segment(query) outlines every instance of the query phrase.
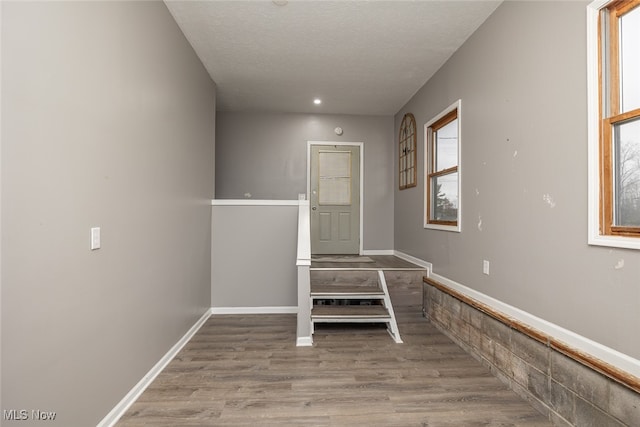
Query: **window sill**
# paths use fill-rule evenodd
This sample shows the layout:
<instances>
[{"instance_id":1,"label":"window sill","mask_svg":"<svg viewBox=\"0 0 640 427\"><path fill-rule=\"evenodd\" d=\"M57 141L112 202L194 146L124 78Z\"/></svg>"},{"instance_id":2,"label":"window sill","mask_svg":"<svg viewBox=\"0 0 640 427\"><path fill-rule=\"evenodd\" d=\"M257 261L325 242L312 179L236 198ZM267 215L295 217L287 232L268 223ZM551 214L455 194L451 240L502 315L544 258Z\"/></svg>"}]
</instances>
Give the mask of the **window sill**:
<instances>
[{"instance_id":1,"label":"window sill","mask_svg":"<svg viewBox=\"0 0 640 427\"><path fill-rule=\"evenodd\" d=\"M640 250L640 238L633 237L621 236L599 235L590 235L588 241L589 245L603 246L610 247L618 248L633 249Z\"/></svg>"},{"instance_id":2,"label":"window sill","mask_svg":"<svg viewBox=\"0 0 640 427\"><path fill-rule=\"evenodd\" d=\"M445 231L456 232L461 232L461 227L459 222L458 225L447 225L433 224L425 223L424 226L425 229L429 229Z\"/></svg>"}]
</instances>

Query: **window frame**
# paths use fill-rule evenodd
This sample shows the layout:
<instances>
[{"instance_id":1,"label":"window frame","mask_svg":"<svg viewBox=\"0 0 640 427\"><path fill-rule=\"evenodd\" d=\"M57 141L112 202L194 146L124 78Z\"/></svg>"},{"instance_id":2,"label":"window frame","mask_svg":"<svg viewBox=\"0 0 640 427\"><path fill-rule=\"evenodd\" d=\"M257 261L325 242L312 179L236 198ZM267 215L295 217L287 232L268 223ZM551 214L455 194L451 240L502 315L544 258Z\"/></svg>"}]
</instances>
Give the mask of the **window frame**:
<instances>
[{"instance_id":1,"label":"window frame","mask_svg":"<svg viewBox=\"0 0 640 427\"><path fill-rule=\"evenodd\" d=\"M596 0L587 6L587 54L588 106L588 159L589 187L588 244L634 249L640 249L640 227L614 226L614 189L615 181L613 174L615 166L613 162L614 155L612 134L614 126L640 116L640 109L620 113L618 54L618 17L637 7L638 0ZM605 51L611 54L604 55Z\"/></svg>"},{"instance_id":2,"label":"window frame","mask_svg":"<svg viewBox=\"0 0 640 427\"><path fill-rule=\"evenodd\" d=\"M425 181L424 204L424 228L447 231L461 232L462 195L461 152L462 144L461 121L462 115L461 100L457 100L424 125L424 159ZM431 219L433 201L432 186L432 179L452 174L457 172L457 186L458 196L457 219L454 221L446 221ZM435 160L434 151L436 142L433 138L434 130L437 131L457 118L457 159L456 166L450 167L439 171L435 171Z\"/></svg>"},{"instance_id":3,"label":"window frame","mask_svg":"<svg viewBox=\"0 0 640 427\"><path fill-rule=\"evenodd\" d=\"M400 126L399 133L399 190L403 190L417 186L417 128L415 118L412 113L406 113L403 118Z\"/></svg>"}]
</instances>

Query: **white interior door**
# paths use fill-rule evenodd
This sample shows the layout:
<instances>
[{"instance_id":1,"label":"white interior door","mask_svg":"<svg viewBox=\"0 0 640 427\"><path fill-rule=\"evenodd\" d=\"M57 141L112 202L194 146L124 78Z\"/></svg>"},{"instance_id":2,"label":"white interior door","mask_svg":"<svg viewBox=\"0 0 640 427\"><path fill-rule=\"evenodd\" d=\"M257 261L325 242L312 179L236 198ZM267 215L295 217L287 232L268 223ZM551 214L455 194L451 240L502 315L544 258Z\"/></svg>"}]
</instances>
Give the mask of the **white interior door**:
<instances>
[{"instance_id":1,"label":"white interior door","mask_svg":"<svg viewBox=\"0 0 640 427\"><path fill-rule=\"evenodd\" d=\"M353 145L311 145L310 170L311 237L312 254L359 254L360 236L360 147Z\"/></svg>"}]
</instances>

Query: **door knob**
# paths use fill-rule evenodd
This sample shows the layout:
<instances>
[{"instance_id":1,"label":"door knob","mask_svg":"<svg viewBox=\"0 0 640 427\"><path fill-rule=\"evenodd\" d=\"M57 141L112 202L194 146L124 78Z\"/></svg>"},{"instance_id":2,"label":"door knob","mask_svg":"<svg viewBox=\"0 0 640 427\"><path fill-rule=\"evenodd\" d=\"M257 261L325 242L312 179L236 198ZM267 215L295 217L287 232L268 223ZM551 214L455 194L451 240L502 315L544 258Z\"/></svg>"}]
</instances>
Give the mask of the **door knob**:
<instances>
[{"instance_id":1,"label":"door knob","mask_svg":"<svg viewBox=\"0 0 640 427\"><path fill-rule=\"evenodd\" d=\"M315 211L317 208L316 206L313 206L312 209L313 210Z\"/></svg>"}]
</instances>

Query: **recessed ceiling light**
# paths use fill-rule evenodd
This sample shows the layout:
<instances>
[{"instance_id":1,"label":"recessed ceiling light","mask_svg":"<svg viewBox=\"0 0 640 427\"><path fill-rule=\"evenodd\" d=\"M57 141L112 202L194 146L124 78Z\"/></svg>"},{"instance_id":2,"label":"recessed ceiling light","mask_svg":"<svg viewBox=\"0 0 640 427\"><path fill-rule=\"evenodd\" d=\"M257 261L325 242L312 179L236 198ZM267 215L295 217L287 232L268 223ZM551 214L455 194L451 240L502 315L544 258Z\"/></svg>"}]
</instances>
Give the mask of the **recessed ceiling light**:
<instances>
[{"instance_id":1,"label":"recessed ceiling light","mask_svg":"<svg viewBox=\"0 0 640 427\"><path fill-rule=\"evenodd\" d=\"M314 104L316 105L320 105L322 102L322 100L318 98L315 98L313 101Z\"/></svg>"}]
</instances>

